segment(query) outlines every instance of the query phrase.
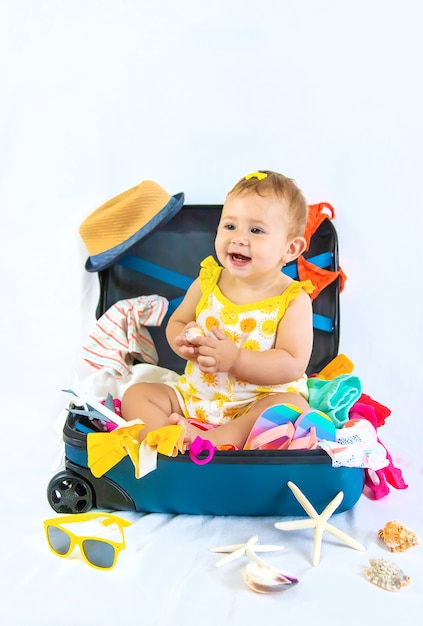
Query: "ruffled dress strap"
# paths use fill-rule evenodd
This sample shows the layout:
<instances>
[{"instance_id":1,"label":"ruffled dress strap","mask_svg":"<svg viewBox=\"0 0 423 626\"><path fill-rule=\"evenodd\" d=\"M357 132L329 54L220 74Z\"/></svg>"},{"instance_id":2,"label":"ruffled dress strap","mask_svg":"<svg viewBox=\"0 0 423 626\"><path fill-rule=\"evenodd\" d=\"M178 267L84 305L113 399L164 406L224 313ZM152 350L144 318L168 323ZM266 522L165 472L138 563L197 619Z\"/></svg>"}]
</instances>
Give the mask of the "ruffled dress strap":
<instances>
[{"instance_id":1,"label":"ruffled dress strap","mask_svg":"<svg viewBox=\"0 0 423 626\"><path fill-rule=\"evenodd\" d=\"M299 294L303 289L306 293L311 294L315 288L310 280L300 281L293 280L291 284L284 291L279 298L278 322L282 318L286 311L289 305Z\"/></svg>"},{"instance_id":2,"label":"ruffled dress strap","mask_svg":"<svg viewBox=\"0 0 423 626\"><path fill-rule=\"evenodd\" d=\"M203 309L207 302L210 294L218 282L221 273L223 268L217 263L213 256L209 256L200 263L200 268L199 279L202 295L196 307L196 315L198 316L199 312Z\"/></svg>"}]
</instances>

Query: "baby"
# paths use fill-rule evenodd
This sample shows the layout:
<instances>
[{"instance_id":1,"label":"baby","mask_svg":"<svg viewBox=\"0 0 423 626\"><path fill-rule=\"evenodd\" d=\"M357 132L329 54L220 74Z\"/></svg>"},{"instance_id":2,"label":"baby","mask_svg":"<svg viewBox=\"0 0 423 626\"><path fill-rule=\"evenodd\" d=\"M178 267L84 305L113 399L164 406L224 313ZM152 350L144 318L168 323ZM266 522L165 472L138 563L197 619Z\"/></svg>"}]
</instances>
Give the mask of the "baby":
<instances>
[{"instance_id":1,"label":"baby","mask_svg":"<svg viewBox=\"0 0 423 626\"><path fill-rule=\"evenodd\" d=\"M175 383L138 383L128 388L122 399L122 414L125 420L140 418L146 425L140 435L169 424L184 424L187 445L198 435L217 446L232 445L242 450L256 418L266 409L277 404L294 405L303 412L308 409L308 396L305 372L310 358L313 342L311 292L313 288L310 281L301 282L293 280L280 271L285 265L300 256L306 247L304 233L307 217L307 204L301 192L293 180L273 171L259 171L242 178L226 196L215 240L215 251L219 264L210 256L201 263L199 275L189 288L182 302L169 319L166 331L168 341L173 350L187 361L184 373Z\"/></svg>"}]
</instances>

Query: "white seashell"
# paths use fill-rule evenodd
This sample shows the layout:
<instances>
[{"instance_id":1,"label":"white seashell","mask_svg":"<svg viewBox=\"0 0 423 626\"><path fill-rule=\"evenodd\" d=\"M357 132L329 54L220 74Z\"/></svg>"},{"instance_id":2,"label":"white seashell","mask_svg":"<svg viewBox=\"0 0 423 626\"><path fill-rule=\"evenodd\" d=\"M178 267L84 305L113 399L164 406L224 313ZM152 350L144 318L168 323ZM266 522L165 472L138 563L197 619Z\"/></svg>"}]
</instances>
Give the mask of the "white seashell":
<instances>
[{"instance_id":1,"label":"white seashell","mask_svg":"<svg viewBox=\"0 0 423 626\"><path fill-rule=\"evenodd\" d=\"M393 561L382 559L369 559L370 567L363 570L368 579L374 584L388 591L397 591L410 583L411 578L404 573Z\"/></svg>"},{"instance_id":2,"label":"white seashell","mask_svg":"<svg viewBox=\"0 0 423 626\"><path fill-rule=\"evenodd\" d=\"M185 335L186 339L190 342L194 339L198 337L204 336L204 332L200 326L194 326L192 327L191 327L185 331Z\"/></svg>"},{"instance_id":3,"label":"white seashell","mask_svg":"<svg viewBox=\"0 0 423 626\"><path fill-rule=\"evenodd\" d=\"M243 579L249 588L258 593L270 593L283 591L288 589L298 583L298 579L288 576L276 568L271 566L254 563L249 563L243 570Z\"/></svg>"}]
</instances>

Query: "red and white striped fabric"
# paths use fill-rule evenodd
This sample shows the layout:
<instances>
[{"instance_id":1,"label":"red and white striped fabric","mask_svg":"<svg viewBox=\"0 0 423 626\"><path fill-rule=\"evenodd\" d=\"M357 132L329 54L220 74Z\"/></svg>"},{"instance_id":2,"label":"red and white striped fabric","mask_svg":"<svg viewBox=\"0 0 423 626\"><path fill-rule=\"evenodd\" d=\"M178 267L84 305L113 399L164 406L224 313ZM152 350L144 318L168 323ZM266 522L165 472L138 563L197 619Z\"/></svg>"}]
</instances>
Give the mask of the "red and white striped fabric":
<instances>
[{"instance_id":1,"label":"red and white striped fabric","mask_svg":"<svg viewBox=\"0 0 423 626\"><path fill-rule=\"evenodd\" d=\"M122 300L110 307L97 321L95 327L82 346L82 359L94 368L106 370L119 378L124 376L132 371L132 365L135 359L152 364L157 364L158 360L157 352L150 334L145 326L159 326L165 317L168 307L168 300L158 295L152 295Z\"/></svg>"}]
</instances>

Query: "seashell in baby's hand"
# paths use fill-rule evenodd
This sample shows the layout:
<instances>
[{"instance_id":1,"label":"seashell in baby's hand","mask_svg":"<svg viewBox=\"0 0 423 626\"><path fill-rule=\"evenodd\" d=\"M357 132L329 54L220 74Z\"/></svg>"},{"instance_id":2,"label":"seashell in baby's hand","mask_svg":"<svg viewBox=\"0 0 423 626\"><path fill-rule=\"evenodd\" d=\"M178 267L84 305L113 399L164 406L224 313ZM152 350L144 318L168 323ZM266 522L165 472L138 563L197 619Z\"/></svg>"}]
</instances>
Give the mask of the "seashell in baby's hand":
<instances>
[{"instance_id":1,"label":"seashell in baby's hand","mask_svg":"<svg viewBox=\"0 0 423 626\"><path fill-rule=\"evenodd\" d=\"M191 327L185 331L185 336L187 340L187 341L192 342L193 339L204 336L204 332L200 326L193 326Z\"/></svg>"}]
</instances>

